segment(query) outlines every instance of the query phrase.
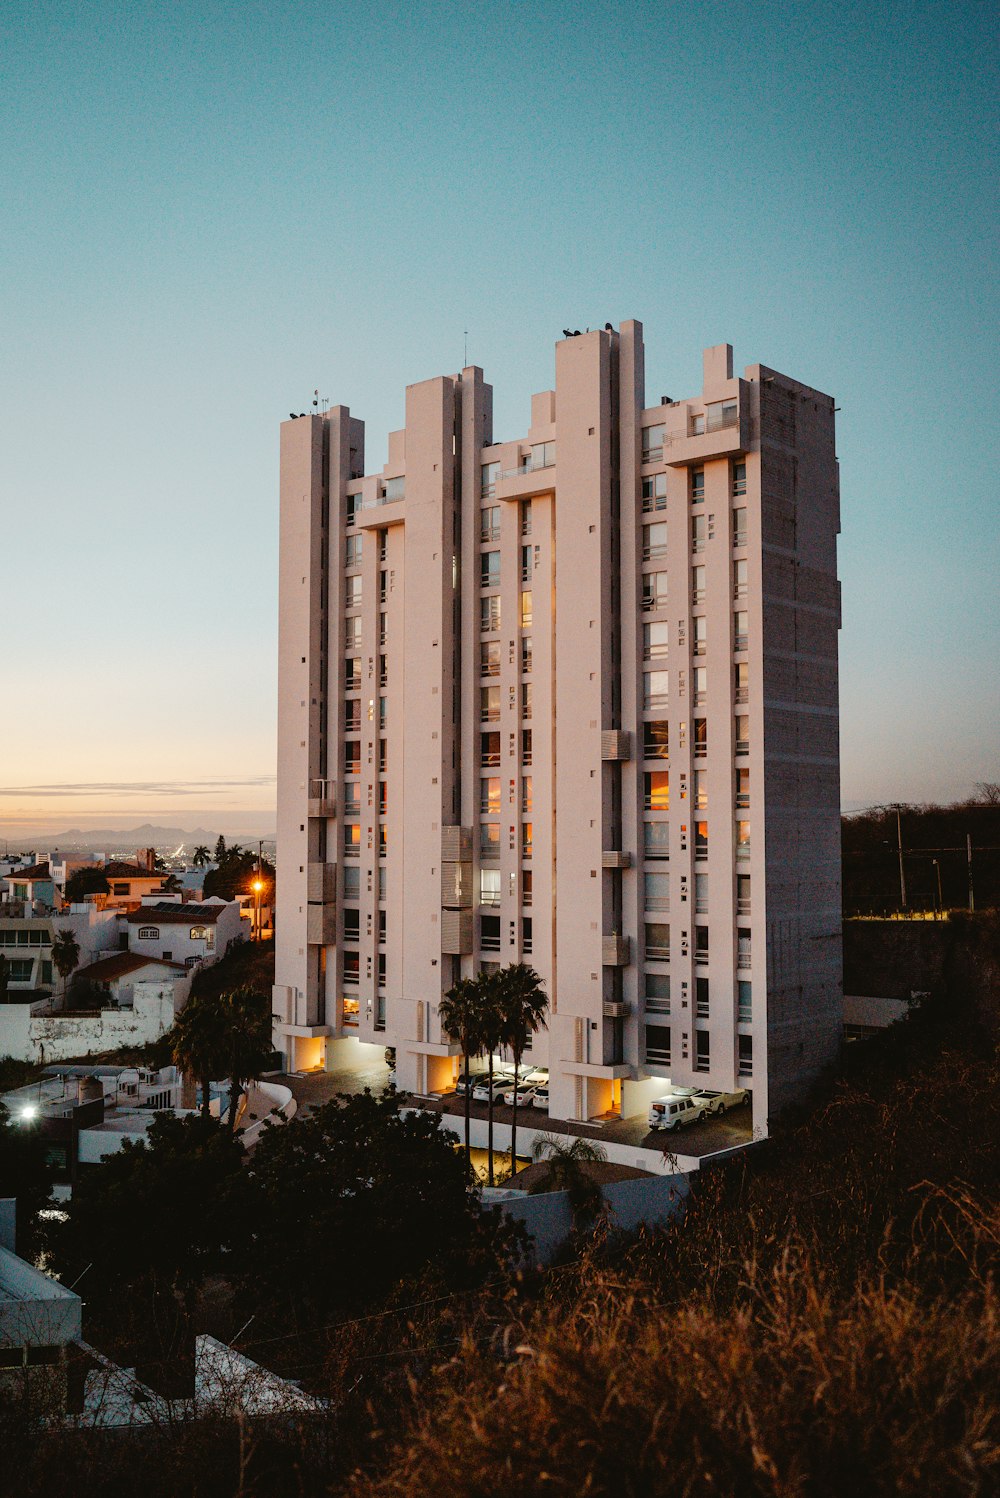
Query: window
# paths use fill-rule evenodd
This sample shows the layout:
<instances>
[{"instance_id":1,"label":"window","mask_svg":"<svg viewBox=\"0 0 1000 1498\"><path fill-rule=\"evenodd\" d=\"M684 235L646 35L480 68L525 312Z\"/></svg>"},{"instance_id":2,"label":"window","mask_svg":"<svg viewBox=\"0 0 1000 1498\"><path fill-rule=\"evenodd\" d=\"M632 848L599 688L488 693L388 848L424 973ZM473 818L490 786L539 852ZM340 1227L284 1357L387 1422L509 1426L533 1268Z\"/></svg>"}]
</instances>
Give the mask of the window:
<instances>
[{"instance_id":1,"label":"window","mask_svg":"<svg viewBox=\"0 0 1000 1498\"><path fill-rule=\"evenodd\" d=\"M521 550L521 582L530 583L532 574L532 560L533 554L531 545L522 545Z\"/></svg>"},{"instance_id":2,"label":"window","mask_svg":"<svg viewBox=\"0 0 1000 1498\"><path fill-rule=\"evenodd\" d=\"M480 626L484 632L497 632L500 627L500 599L497 595L480 599L480 609L481 613Z\"/></svg>"},{"instance_id":3,"label":"window","mask_svg":"<svg viewBox=\"0 0 1000 1498\"><path fill-rule=\"evenodd\" d=\"M384 613L379 613L379 646L385 646L387 639L387 615Z\"/></svg>"},{"instance_id":4,"label":"window","mask_svg":"<svg viewBox=\"0 0 1000 1498\"><path fill-rule=\"evenodd\" d=\"M746 597L748 590L748 579L747 562L744 558L734 563L734 598Z\"/></svg>"},{"instance_id":5,"label":"window","mask_svg":"<svg viewBox=\"0 0 1000 1498\"><path fill-rule=\"evenodd\" d=\"M644 930L644 945L646 960L667 961L670 955L670 926L665 923L645 923Z\"/></svg>"},{"instance_id":6,"label":"window","mask_svg":"<svg viewBox=\"0 0 1000 1498\"><path fill-rule=\"evenodd\" d=\"M695 930L695 941L694 960L696 964L706 965L709 959L709 931L707 925L696 925Z\"/></svg>"},{"instance_id":7,"label":"window","mask_svg":"<svg viewBox=\"0 0 1000 1498\"><path fill-rule=\"evenodd\" d=\"M349 775L359 775L361 763L361 748L359 740L347 740L344 744L344 774Z\"/></svg>"},{"instance_id":8,"label":"window","mask_svg":"<svg viewBox=\"0 0 1000 1498\"><path fill-rule=\"evenodd\" d=\"M360 937L360 909L344 909L343 914L343 933L345 941L358 941Z\"/></svg>"},{"instance_id":9,"label":"window","mask_svg":"<svg viewBox=\"0 0 1000 1498\"><path fill-rule=\"evenodd\" d=\"M361 660L357 657L349 657L345 662L345 691L352 691L360 690L361 684Z\"/></svg>"},{"instance_id":10,"label":"window","mask_svg":"<svg viewBox=\"0 0 1000 1498\"><path fill-rule=\"evenodd\" d=\"M707 647L707 616L697 615L692 618L692 653L696 656L706 655Z\"/></svg>"},{"instance_id":11,"label":"window","mask_svg":"<svg viewBox=\"0 0 1000 1498\"><path fill-rule=\"evenodd\" d=\"M525 955L530 955L533 950L533 922L531 917L522 917L522 950Z\"/></svg>"},{"instance_id":12,"label":"window","mask_svg":"<svg viewBox=\"0 0 1000 1498\"><path fill-rule=\"evenodd\" d=\"M116 896L128 896L131 892L131 886L130 882L116 882L112 884L112 893Z\"/></svg>"},{"instance_id":13,"label":"window","mask_svg":"<svg viewBox=\"0 0 1000 1498\"><path fill-rule=\"evenodd\" d=\"M738 422L738 402L734 399L709 404L706 408L706 430L710 432L735 426Z\"/></svg>"},{"instance_id":14,"label":"window","mask_svg":"<svg viewBox=\"0 0 1000 1498\"><path fill-rule=\"evenodd\" d=\"M480 915L480 945L482 951L499 952L501 943L501 921L499 916L489 915Z\"/></svg>"},{"instance_id":15,"label":"window","mask_svg":"<svg viewBox=\"0 0 1000 1498\"><path fill-rule=\"evenodd\" d=\"M362 557L362 534L347 536L345 546L345 564L348 568L360 564Z\"/></svg>"},{"instance_id":16,"label":"window","mask_svg":"<svg viewBox=\"0 0 1000 1498\"><path fill-rule=\"evenodd\" d=\"M705 565L696 565L691 567L692 581L692 603L697 604L704 602L705 596Z\"/></svg>"},{"instance_id":17,"label":"window","mask_svg":"<svg viewBox=\"0 0 1000 1498\"><path fill-rule=\"evenodd\" d=\"M749 693L748 682L748 662L738 662L735 667L735 700L737 704L744 704L748 702Z\"/></svg>"},{"instance_id":18,"label":"window","mask_svg":"<svg viewBox=\"0 0 1000 1498\"><path fill-rule=\"evenodd\" d=\"M189 928L189 939L192 940L204 941L212 944L213 928L205 925L197 925Z\"/></svg>"},{"instance_id":19,"label":"window","mask_svg":"<svg viewBox=\"0 0 1000 1498\"><path fill-rule=\"evenodd\" d=\"M520 623L522 630L531 629L533 620L532 613L532 593L529 591L522 591L520 597Z\"/></svg>"},{"instance_id":20,"label":"window","mask_svg":"<svg viewBox=\"0 0 1000 1498\"><path fill-rule=\"evenodd\" d=\"M648 709L667 705L669 697L669 672L662 669L644 672L644 708Z\"/></svg>"},{"instance_id":21,"label":"window","mask_svg":"<svg viewBox=\"0 0 1000 1498\"><path fill-rule=\"evenodd\" d=\"M383 604L387 602L388 592L388 575L387 571L383 570L379 574L379 601Z\"/></svg>"},{"instance_id":22,"label":"window","mask_svg":"<svg viewBox=\"0 0 1000 1498\"><path fill-rule=\"evenodd\" d=\"M744 506L733 510L733 545L737 547L745 546L748 540L747 523L747 511Z\"/></svg>"},{"instance_id":23,"label":"window","mask_svg":"<svg viewBox=\"0 0 1000 1498\"><path fill-rule=\"evenodd\" d=\"M642 609L647 612L656 611L666 607L667 601L667 572L652 572L642 575Z\"/></svg>"},{"instance_id":24,"label":"window","mask_svg":"<svg viewBox=\"0 0 1000 1498\"><path fill-rule=\"evenodd\" d=\"M523 501L521 505L521 532L522 536L530 536L532 533L532 508L531 499Z\"/></svg>"},{"instance_id":25,"label":"window","mask_svg":"<svg viewBox=\"0 0 1000 1498\"><path fill-rule=\"evenodd\" d=\"M387 973L387 957L385 953L377 953L377 987L382 988L386 987ZM379 939L384 939L384 931Z\"/></svg>"},{"instance_id":26,"label":"window","mask_svg":"<svg viewBox=\"0 0 1000 1498\"><path fill-rule=\"evenodd\" d=\"M529 729L523 729L521 735L521 762L523 767L530 767L532 764L532 731Z\"/></svg>"},{"instance_id":27,"label":"window","mask_svg":"<svg viewBox=\"0 0 1000 1498\"><path fill-rule=\"evenodd\" d=\"M666 509L666 474L662 472L641 479L641 490L642 510L647 513Z\"/></svg>"},{"instance_id":28,"label":"window","mask_svg":"<svg viewBox=\"0 0 1000 1498\"><path fill-rule=\"evenodd\" d=\"M666 620L643 624L643 652L645 661L665 657L668 652L668 624Z\"/></svg>"},{"instance_id":29,"label":"window","mask_svg":"<svg viewBox=\"0 0 1000 1498\"><path fill-rule=\"evenodd\" d=\"M34 958L14 958L9 960L10 980L14 982L27 982L31 981L34 964Z\"/></svg>"},{"instance_id":30,"label":"window","mask_svg":"<svg viewBox=\"0 0 1000 1498\"><path fill-rule=\"evenodd\" d=\"M737 820L736 825L736 858L750 858L750 822L745 820Z\"/></svg>"},{"instance_id":31,"label":"window","mask_svg":"<svg viewBox=\"0 0 1000 1498\"><path fill-rule=\"evenodd\" d=\"M644 998L646 1012L650 1014L670 1015L670 978L668 974L646 972L644 978Z\"/></svg>"},{"instance_id":32,"label":"window","mask_svg":"<svg viewBox=\"0 0 1000 1498\"><path fill-rule=\"evenodd\" d=\"M362 621L360 615L353 615L345 619L345 649L349 652L360 650L362 641Z\"/></svg>"},{"instance_id":33,"label":"window","mask_svg":"<svg viewBox=\"0 0 1000 1498\"><path fill-rule=\"evenodd\" d=\"M748 768L737 768L736 773L736 808L741 809L749 808L750 801L749 788L749 780L750 772Z\"/></svg>"},{"instance_id":34,"label":"window","mask_svg":"<svg viewBox=\"0 0 1000 1498\"><path fill-rule=\"evenodd\" d=\"M480 815L499 815L501 807L501 783L499 777L482 778L480 785Z\"/></svg>"},{"instance_id":35,"label":"window","mask_svg":"<svg viewBox=\"0 0 1000 1498\"><path fill-rule=\"evenodd\" d=\"M522 856L525 860L532 858L533 844L533 826L531 822L524 822L522 825Z\"/></svg>"},{"instance_id":36,"label":"window","mask_svg":"<svg viewBox=\"0 0 1000 1498\"><path fill-rule=\"evenodd\" d=\"M644 561L663 557L667 554L667 523L663 521L643 526L643 547L642 554Z\"/></svg>"},{"instance_id":37,"label":"window","mask_svg":"<svg viewBox=\"0 0 1000 1498\"><path fill-rule=\"evenodd\" d=\"M487 906L500 906L500 885L501 877L499 869L484 869L480 869L480 904Z\"/></svg>"},{"instance_id":38,"label":"window","mask_svg":"<svg viewBox=\"0 0 1000 1498\"><path fill-rule=\"evenodd\" d=\"M344 708L345 714L344 723L346 732L360 732L361 726L361 702L357 699L349 699L345 703Z\"/></svg>"},{"instance_id":39,"label":"window","mask_svg":"<svg viewBox=\"0 0 1000 1498\"><path fill-rule=\"evenodd\" d=\"M379 741L379 773L383 775L387 772L388 764L388 755L387 740L382 737Z\"/></svg>"},{"instance_id":40,"label":"window","mask_svg":"<svg viewBox=\"0 0 1000 1498\"><path fill-rule=\"evenodd\" d=\"M703 413L697 413L692 416L691 421L691 435L702 435L705 431L705 418Z\"/></svg>"},{"instance_id":41,"label":"window","mask_svg":"<svg viewBox=\"0 0 1000 1498\"><path fill-rule=\"evenodd\" d=\"M745 970L752 966L751 957L751 932L749 928L738 928L737 935L737 968Z\"/></svg>"},{"instance_id":42,"label":"window","mask_svg":"<svg viewBox=\"0 0 1000 1498\"><path fill-rule=\"evenodd\" d=\"M699 1072L706 1072L710 1070L710 1042L709 1033L705 1031L696 1031L695 1036L696 1046L694 1071Z\"/></svg>"},{"instance_id":43,"label":"window","mask_svg":"<svg viewBox=\"0 0 1000 1498\"><path fill-rule=\"evenodd\" d=\"M344 816L360 816L361 805L360 800L360 784L356 782L346 782L344 786Z\"/></svg>"},{"instance_id":44,"label":"window","mask_svg":"<svg viewBox=\"0 0 1000 1498\"><path fill-rule=\"evenodd\" d=\"M499 721L500 709L500 688L496 686L480 687L480 717L483 722L494 722Z\"/></svg>"},{"instance_id":45,"label":"window","mask_svg":"<svg viewBox=\"0 0 1000 1498\"><path fill-rule=\"evenodd\" d=\"M385 562L387 558L387 529L382 529L377 532L378 540L378 561Z\"/></svg>"},{"instance_id":46,"label":"window","mask_svg":"<svg viewBox=\"0 0 1000 1498\"><path fill-rule=\"evenodd\" d=\"M531 776L525 776L522 781L522 794L521 803L522 811L530 814L533 809L533 785Z\"/></svg>"},{"instance_id":47,"label":"window","mask_svg":"<svg viewBox=\"0 0 1000 1498\"><path fill-rule=\"evenodd\" d=\"M696 873L694 877L694 905L696 914L708 914L708 876L704 873Z\"/></svg>"},{"instance_id":48,"label":"window","mask_svg":"<svg viewBox=\"0 0 1000 1498\"><path fill-rule=\"evenodd\" d=\"M154 926L140 926L138 932L138 938L141 940L160 940L160 935L159 928Z\"/></svg>"},{"instance_id":49,"label":"window","mask_svg":"<svg viewBox=\"0 0 1000 1498\"><path fill-rule=\"evenodd\" d=\"M530 456L525 466L532 471L553 466L556 461L556 445L554 441L531 445Z\"/></svg>"},{"instance_id":50,"label":"window","mask_svg":"<svg viewBox=\"0 0 1000 1498\"><path fill-rule=\"evenodd\" d=\"M521 669L522 673L530 673L532 669L532 636L526 635L521 638Z\"/></svg>"},{"instance_id":51,"label":"window","mask_svg":"<svg viewBox=\"0 0 1000 1498\"><path fill-rule=\"evenodd\" d=\"M695 823L695 859L701 861L707 859L708 853L708 830L707 821L701 820Z\"/></svg>"},{"instance_id":52,"label":"window","mask_svg":"<svg viewBox=\"0 0 1000 1498\"><path fill-rule=\"evenodd\" d=\"M350 493L346 495L345 505L346 513L346 524L350 525L353 524L355 516L363 507L363 495L359 492L357 493Z\"/></svg>"},{"instance_id":53,"label":"window","mask_svg":"<svg viewBox=\"0 0 1000 1498\"><path fill-rule=\"evenodd\" d=\"M692 778L692 796L694 808L698 810L706 810L708 805L707 772L703 770L694 770Z\"/></svg>"},{"instance_id":54,"label":"window","mask_svg":"<svg viewBox=\"0 0 1000 1498\"><path fill-rule=\"evenodd\" d=\"M691 671L693 700L696 707L705 705L707 698L707 668L699 665Z\"/></svg>"},{"instance_id":55,"label":"window","mask_svg":"<svg viewBox=\"0 0 1000 1498\"><path fill-rule=\"evenodd\" d=\"M748 648L748 613L744 611L735 611L734 616L734 650L743 651Z\"/></svg>"},{"instance_id":56,"label":"window","mask_svg":"<svg viewBox=\"0 0 1000 1498\"><path fill-rule=\"evenodd\" d=\"M643 755L645 759L669 759L669 725L667 720L653 720L643 723Z\"/></svg>"},{"instance_id":57,"label":"window","mask_svg":"<svg viewBox=\"0 0 1000 1498\"><path fill-rule=\"evenodd\" d=\"M496 506L484 507L481 511L480 536L481 541L485 542L500 541L500 507Z\"/></svg>"},{"instance_id":58,"label":"window","mask_svg":"<svg viewBox=\"0 0 1000 1498\"><path fill-rule=\"evenodd\" d=\"M480 756L482 765L486 767L498 767L500 763L500 734L495 732L481 734L480 739L481 751Z\"/></svg>"},{"instance_id":59,"label":"window","mask_svg":"<svg viewBox=\"0 0 1000 1498\"><path fill-rule=\"evenodd\" d=\"M345 577L345 607L349 609L361 606L362 598L362 578L358 573Z\"/></svg>"},{"instance_id":60,"label":"window","mask_svg":"<svg viewBox=\"0 0 1000 1498\"><path fill-rule=\"evenodd\" d=\"M706 516L702 513L691 516L691 550L696 553L705 550L706 532Z\"/></svg>"},{"instance_id":61,"label":"window","mask_svg":"<svg viewBox=\"0 0 1000 1498\"><path fill-rule=\"evenodd\" d=\"M753 1041L752 1036L744 1035L738 1035L738 1075L742 1077L750 1077L753 1073Z\"/></svg>"},{"instance_id":62,"label":"window","mask_svg":"<svg viewBox=\"0 0 1000 1498\"><path fill-rule=\"evenodd\" d=\"M752 1023L752 983L748 980L737 980L737 1022L742 1023Z\"/></svg>"},{"instance_id":63,"label":"window","mask_svg":"<svg viewBox=\"0 0 1000 1498\"><path fill-rule=\"evenodd\" d=\"M532 716L532 683L529 682L521 684L521 715L523 719L530 720Z\"/></svg>"},{"instance_id":64,"label":"window","mask_svg":"<svg viewBox=\"0 0 1000 1498\"><path fill-rule=\"evenodd\" d=\"M665 822L648 821L644 823L644 855L647 860L666 860L669 856L669 824Z\"/></svg>"},{"instance_id":65,"label":"window","mask_svg":"<svg viewBox=\"0 0 1000 1498\"><path fill-rule=\"evenodd\" d=\"M645 1025L645 1051L647 1064L664 1065L669 1066L671 1062L671 1033L669 1027L658 1025Z\"/></svg>"},{"instance_id":66,"label":"window","mask_svg":"<svg viewBox=\"0 0 1000 1498\"><path fill-rule=\"evenodd\" d=\"M705 496L705 477L703 467L690 470L690 499L692 503L699 503L703 501Z\"/></svg>"},{"instance_id":67,"label":"window","mask_svg":"<svg viewBox=\"0 0 1000 1498\"><path fill-rule=\"evenodd\" d=\"M481 497L492 497L495 491L495 484L500 471L500 462L490 462L481 465Z\"/></svg>"},{"instance_id":68,"label":"window","mask_svg":"<svg viewBox=\"0 0 1000 1498\"><path fill-rule=\"evenodd\" d=\"M669 771L662 771L644 772L644 805L646 810L661 811L669 811Z\"/></svg>"},{"instance_id":69,"label":"window","mask_svg":"<svg viewBox=\"0 0 1000 1498\"><path fill-rule=\"evenodd\" d=\"M737 875L737 914L749 915L751 908L751 879L749 875Z\"/></svg>"},{"instance_id":70,"label":"window","mask_svg":"<svg viewBox=\"0 0 1000 1498\"><path fill-rule=\"evenodd\" d=\"M383 858L387 857L388 845L388 830L386 824L383 822L378 825L378 857Z\"/></svg>"},{"instance_id":71,"label":"window","mask_svg":"<svg viewBox=\"0 0 1000 1498\"><path fill-rule=\"evenodd\" d=\"M360 898L360 869L353 866L343 868L343 893L345 899Z\"/></svg>"},{"instance_id":72,"label":"window","mask_svg":"<svg viewBox=\"0 0 1000 1498\"><path fill-rule=\"evenodd\" d=\"M485 676L498 676L500 672L501 659L499 642L493 641L481 641L480 646L480 675Z\"/></svg>"},{"instance_id":73,"label":"window","mask_svg":"<svg viewBox=\"0 0 1000 1498\"><path fill-rule=\"evenodd\" d=\"M735 753L747 753L749 749L749 715L737 715L735 721L736 726L735 733Z\"/></svg>"},{"instance_id":74,"label":"window","mask_svg":"<svg viewBox=\"0 0 1000 1498\"><path fill-rule=\"evenodd\" d=\"M695 718L692 722L692 735L693 753L695 758L703 758L707 756L707 718Z\"/></svg>"},{"instance_id":75,"label":"window","mask_svg":"<svg viewBox=\"0 0 1000 1498\"><path fill-rule=\"evenodd\" d=\"M357 986L360 978L360 952L345 951L343 955L343 981L345 985Z\"/></svg>"},{"instance_id":76,"label":"window","mask_svg":"<svg viewBox=\"0 0 1000 1498\"><path fill-rule=\"evenodd\" d=\"M497 823L482 823L480 827L480 854L483 859L495 859L499 858L500 836L500 829Z\"/></svg>"},{"instance_id":77,"label":"window","mask_svg":"<svg viewBox=\"0 0 1000 1498\"><path fill-rule=\"evenodd\" d=\"M661 424L642 429L642 463L658 461L662 460L665 432L665 426Z\"/></svg>"},{"instance_id":78,"label":"window","mask_svg":"<svg viewBox=\"0 0 1000 1498\"><path fill-rule=\"evenodd\" d=\"M380 901L386 900L387 880L387 872L385 866L380 866L378 872L378 897Z\"/></svg>"},{"instance_id":79,"label":"window","mask_svg":"<svg viewBox=\"0 0 1000 1498\"><path fill-rule=\"evenodd\" d=\"M380 817L386 816L388 812L388 783L383 780L378 783L378 804Z\"/></svg>"},{"instance_id":80,"label":"window","mask_svg":"<svg viewBox=\"0 0 1000 1498\"><path fill-rule=\"evenodd\" d=\"M484 551L480 556L481 574L480 580L482 588L495 588L500 586L500 551Z\"/></svg>"},{"instance_id":81,"label":"window","mask_svg":"<svg viewBox=\"0 0 1000 1498\"><path fill-rule=\"evenodd\" d=\"M345 823L343 831L344 845L344 852L347 857L358 857L360 853L361 841L361 826L356 823Z\"/></svg>"},{"instance_id":82,"label":"window","mask_svg":"<svg viewBox=\"0 0 1000 1498\"><path fill-rule=\"evenodd\" d=\"M736 498L746 495L746 462L738 462L732 464L732 496Z\"/></svg>"},{"instance_id":83,"label":"window","mask_svg":"<svg viewBox=\"0 0 1000 1498\"><path fill-rule=\"evenodd\" d=\"M644 905L646 910L659 911L669 911L669 876L664 873L645 873L644 878Z\"/></svg>"},{"instance_id":84,"label":"window","mask_svg":"<svg viewBox=\"0 0 1000 1498\"><path fill-rule=\"evenodd\" d=\"M385 689L388 685L388 671L387 658L384 654L380 654L379 659L379 687Z\"/></svg>"},{"instance_id":85,"label":"window","mask_svg":"<svg viewBox=\"0 0 1000 1498\"><path fill-rule=\"evenodd\" d=\"M709 979L703 976L695 978L695 1018L709 1018Z\"/></svg>"}]
</instances>

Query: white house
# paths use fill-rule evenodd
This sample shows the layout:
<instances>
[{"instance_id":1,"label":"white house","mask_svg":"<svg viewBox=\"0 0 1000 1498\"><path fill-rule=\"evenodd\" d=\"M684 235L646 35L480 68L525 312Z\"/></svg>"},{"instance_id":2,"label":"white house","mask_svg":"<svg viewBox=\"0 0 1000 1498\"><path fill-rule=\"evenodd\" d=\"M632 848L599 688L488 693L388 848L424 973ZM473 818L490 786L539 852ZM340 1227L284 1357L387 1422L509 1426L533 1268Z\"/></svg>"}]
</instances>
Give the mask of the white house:
<instances>
[{"instance_id":1,"label":"white house","mask_svg":"<svg viewBox=\"0 0 1000 1498\"><path fill-rule=\"evenodd\" d=\"M232 943L249 934L248 924L241 918L239 903L214 897L204 901L186 903L161 899L150 899L128 914L129 950L134 953L191 966L195 961L213 962L222 956Z\"/></svg>"}]
</instances>

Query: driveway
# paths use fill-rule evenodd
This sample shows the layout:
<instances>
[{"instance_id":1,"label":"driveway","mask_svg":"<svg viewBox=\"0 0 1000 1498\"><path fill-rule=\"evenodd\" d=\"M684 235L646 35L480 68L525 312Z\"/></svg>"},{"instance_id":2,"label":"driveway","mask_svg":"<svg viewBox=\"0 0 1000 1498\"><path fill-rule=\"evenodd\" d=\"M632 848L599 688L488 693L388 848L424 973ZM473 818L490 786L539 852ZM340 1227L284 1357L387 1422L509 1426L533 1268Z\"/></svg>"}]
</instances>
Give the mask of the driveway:
<instances>
[{"instance_id":1,"label":"driveway","mask_svg":"<svg viewBox=\"0 0 1000 1498\"><path fill-rule=\"evenodd\" d=\"M299 1112L304 1116L341 1093L350 1095L361 1094L366 1088L379 1095L389 1082L389 1068L380 1060L369 1065L327 1072L317 1072L304 1075L284 1074L274 1079L290 1089L299 1106Z\"/></svg>"}]
</instances>

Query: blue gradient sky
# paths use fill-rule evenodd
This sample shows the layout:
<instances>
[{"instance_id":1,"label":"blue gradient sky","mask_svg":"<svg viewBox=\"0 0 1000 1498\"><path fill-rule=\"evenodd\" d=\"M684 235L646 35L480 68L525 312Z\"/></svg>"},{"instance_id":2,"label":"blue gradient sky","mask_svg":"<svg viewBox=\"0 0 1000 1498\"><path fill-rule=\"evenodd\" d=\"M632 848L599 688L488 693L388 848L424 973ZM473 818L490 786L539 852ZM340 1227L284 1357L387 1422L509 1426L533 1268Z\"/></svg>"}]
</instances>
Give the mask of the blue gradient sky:
<instances>
[{"instance_id":1,"label":"blue gradient sky","mask_svg":"<svg viewBox=\"0 0 1000 1498\"><path fill-rule=\"evenodd\" d=\"M498 435L526 429L530 392L550 386L559 329L638 317L646 326L648 391L697 391L703 345L732 341L738 367L760 359L837 396L843 500L843 801L956 798L981 779L1000 779L997 600L995 359L996 37L988 4L592 4L40 4L6 6L0 273L4 295L0 487L5 638L0 669L0 830L152 819L183 825L272 826L275 711L277 422L320 390L368 421L368 468L384 462L386 432L402 423L404 384L461 366L463 338L495 387Z\"/></svg>"}]
</instances>

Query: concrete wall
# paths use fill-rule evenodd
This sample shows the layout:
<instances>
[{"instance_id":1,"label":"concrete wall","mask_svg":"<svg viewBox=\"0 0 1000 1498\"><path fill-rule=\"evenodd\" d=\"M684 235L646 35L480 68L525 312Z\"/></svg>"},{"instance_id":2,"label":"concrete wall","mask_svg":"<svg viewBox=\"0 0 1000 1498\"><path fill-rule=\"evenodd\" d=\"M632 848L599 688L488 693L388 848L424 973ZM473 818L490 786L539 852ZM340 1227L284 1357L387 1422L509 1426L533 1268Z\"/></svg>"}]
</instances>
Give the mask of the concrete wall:
<instances>
[{"instance_id":1,"label":"concrete wall","mask_svg":"<svg viewBox=\"0 0 1000 1498\"><path fill-rule=\"evenodd\" d=\"M611 1183L602 1187L602 1195L608 1208L608 1221L613 1228L622 1232L634 1232L641 1224L656 1226L681 1217L689 1191L688 1179L684 1174L673 1174L653 1179L633 1179ZM531 1194L519 1190L483 1188L483 1206L497 1208L514 1221L522 1224L531 1237L533 1256L541 1265L551 1261L574 1228L568 1193L558 1192Z\"/></svg>"},{"instance_id":2,"label":"concrete wall","mask_svg":"<svg viewBox=\"0 0 1000 1498\"><path fill-rule=\"evenodd\" d=\"M32 1014L28 1004L0 1005L0 1056L42 1064L113 1050L123 1046L138 1046L156 1040L172 1026L176 1010L184 1005L191 980L183 977L176 984L149 982L134 985L134 1008L102 1010L95 1014Z\"/></svg>"}]
</instances>

